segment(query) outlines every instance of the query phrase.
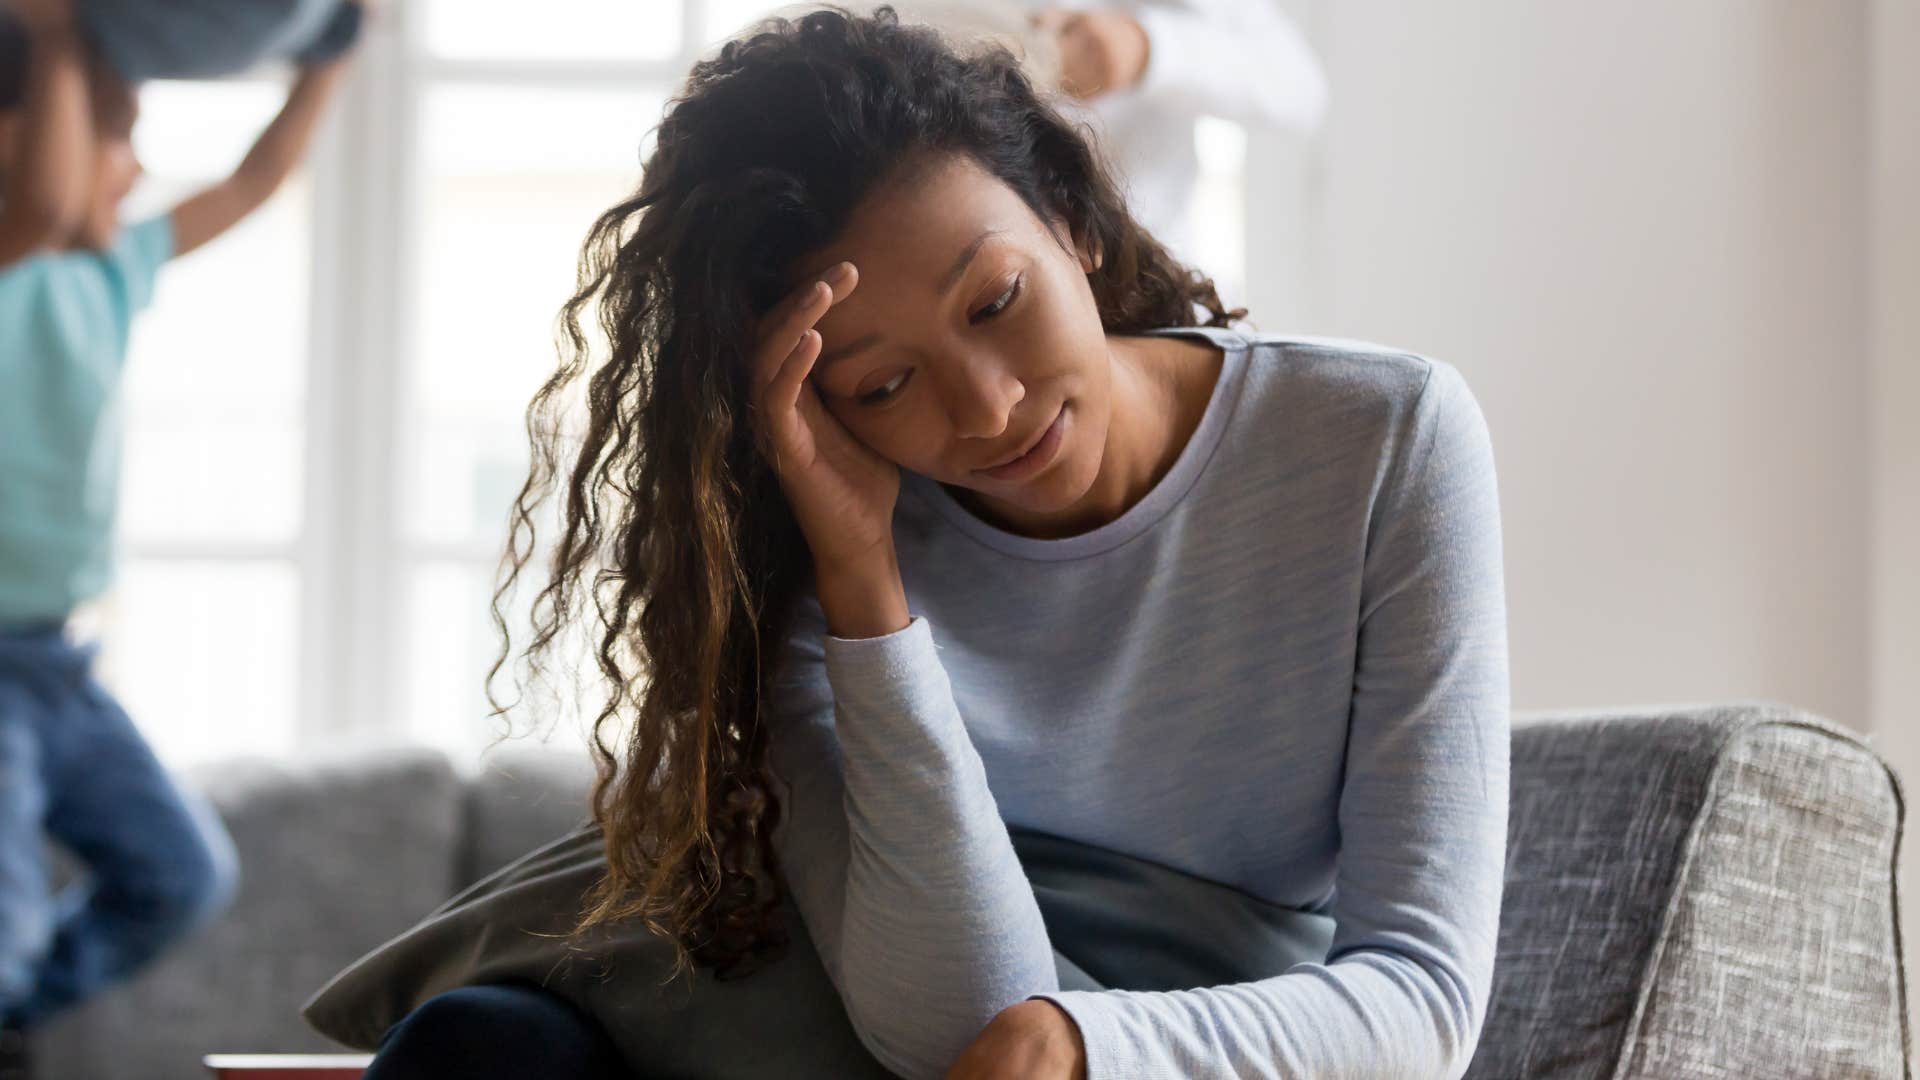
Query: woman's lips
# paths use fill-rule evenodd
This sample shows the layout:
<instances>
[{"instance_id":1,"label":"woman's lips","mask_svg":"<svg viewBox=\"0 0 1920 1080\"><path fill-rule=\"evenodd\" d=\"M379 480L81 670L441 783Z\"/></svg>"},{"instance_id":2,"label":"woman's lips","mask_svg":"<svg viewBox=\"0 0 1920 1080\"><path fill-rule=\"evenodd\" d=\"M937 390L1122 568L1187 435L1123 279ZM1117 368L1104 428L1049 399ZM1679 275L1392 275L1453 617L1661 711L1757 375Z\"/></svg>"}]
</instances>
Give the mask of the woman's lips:
<instances>
[{"instance_id":1,"label":"woman's lips","mask_svg":"<svg viewBox=\"0 0 1920 1080\"><path fill-rule=\"evenodd\" d=\"M1023 480L1044 469L1057 455L1067 424L1067 405L1063 403L1055 418L1033 446L1021 456L1007 463L988 469L975 470L981 475L999 481Z\"/></svg>"}]
</instances>

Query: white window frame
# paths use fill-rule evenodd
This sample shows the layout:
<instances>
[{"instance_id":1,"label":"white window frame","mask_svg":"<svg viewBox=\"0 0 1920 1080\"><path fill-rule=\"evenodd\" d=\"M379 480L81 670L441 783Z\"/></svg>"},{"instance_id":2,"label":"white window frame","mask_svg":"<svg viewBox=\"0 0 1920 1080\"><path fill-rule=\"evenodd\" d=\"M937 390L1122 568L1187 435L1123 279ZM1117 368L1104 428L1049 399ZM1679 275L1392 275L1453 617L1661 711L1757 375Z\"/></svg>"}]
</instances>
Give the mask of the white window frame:
<instances>
[{"instance_id":1,"label":"white window frame","mask_svg":"<svg viewBox=\"0 0 1920 1080\"><path fill-rule=\"evenodd\" d=\"M413 570L424 562L445 560L494 571L507 537L487 545L426 544L406 535L402 422L413 416L409 359L417 354L415 319L423 216L419 129L428 94L434 86L461 83L569 88L673 89L697 57L706 32L703 0L680 0L683 31L680 52L665 60L641 62L499 61L448 60L427 55L420 5L394 4L382 8L383 24L363 45L354 77L313 153L312 252L303 525L294 553L301 583L297 723L300 741L386 736L406 730L406 642Z\"/></svg>"}]
</instances>

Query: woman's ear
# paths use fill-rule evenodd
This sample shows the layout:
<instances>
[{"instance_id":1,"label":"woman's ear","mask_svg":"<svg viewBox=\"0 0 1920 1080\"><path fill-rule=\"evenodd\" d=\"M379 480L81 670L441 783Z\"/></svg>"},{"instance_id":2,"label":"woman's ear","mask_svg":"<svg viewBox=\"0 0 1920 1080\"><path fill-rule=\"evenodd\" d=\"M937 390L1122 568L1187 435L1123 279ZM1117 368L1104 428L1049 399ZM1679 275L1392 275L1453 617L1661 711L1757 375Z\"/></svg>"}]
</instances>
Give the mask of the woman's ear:
<instances>
[{"instance_id":1,"label":"woman's ear","mask_svg":"<svg viewBox=\"0 0 1920 1080\"><path fill-rule=\"evenodd\" d=\"M1075 249L1084 272L1090 274L1101 267L1103 260L1103 253L1097 239L1083 232L1076 234Z\"/></svg>"},{"instance_id":2,"label":"woman's ear","mask_svg":"<svg viewBox=\"0 0 1920 1080\"><path fill-rule=\"evenodd\" d=\"M1049 227L1053 230L1056 240L1068 243L1083 272L1090 274L1102 265L1103 255L1097 240L1084 229L1076 229L1063 219L1056 217L1051 220Z\"/></svg>"}]
</instances>

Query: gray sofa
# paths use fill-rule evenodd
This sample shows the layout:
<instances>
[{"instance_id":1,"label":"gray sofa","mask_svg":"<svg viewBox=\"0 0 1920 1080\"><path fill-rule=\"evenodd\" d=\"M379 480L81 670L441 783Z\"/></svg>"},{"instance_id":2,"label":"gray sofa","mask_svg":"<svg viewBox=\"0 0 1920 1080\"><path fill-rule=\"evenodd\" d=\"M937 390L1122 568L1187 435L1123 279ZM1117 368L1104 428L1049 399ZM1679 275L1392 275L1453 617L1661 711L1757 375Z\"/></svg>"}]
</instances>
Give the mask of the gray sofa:
<instances>
[{"instance_id":1,"label":"gray sofa","mask_svg":"<svg viewBox=\"0 0 1920 1080\"><path fill-rule=\"evenodd\" d=\"M1514 725L1509 859L1493 1003L1469 1077L1905 1077L1911 1074L1894 877L1905 810L1898 780L1871 748L1843 729L1799 711L1756 703L1598 713L1520 715ZM587 763L542 748L500 754L482 775L464 780L431 751L365 753L294 765L241 760L191 774L227 816L246 869L236 909L137 981L50 1026L37 1049L48 1078L196 1078L204 1051L337 1051L303 1025L298 1006L335 972L483 874L575 825L583 815Z\"/></svg>"}]
</instances>

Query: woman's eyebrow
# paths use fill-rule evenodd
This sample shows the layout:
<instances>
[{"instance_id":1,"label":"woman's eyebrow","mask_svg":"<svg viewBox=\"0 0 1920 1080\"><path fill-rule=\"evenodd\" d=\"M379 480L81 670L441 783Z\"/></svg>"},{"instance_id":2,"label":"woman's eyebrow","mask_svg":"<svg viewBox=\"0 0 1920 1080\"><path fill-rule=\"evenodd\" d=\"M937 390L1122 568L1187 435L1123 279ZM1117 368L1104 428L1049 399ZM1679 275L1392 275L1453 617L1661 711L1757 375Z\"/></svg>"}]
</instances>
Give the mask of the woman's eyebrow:
<instances>
[{"instance_id":1,"label":"woman's eyebrow","mask_svg":"<svg viewBox=\"0 0 1920 1080\"><path fill-rule=\"evenodd\" d=\"M1002 229L990 228L983 231L966 245L940 279L937 295L944 296L958 283L984 243L991 238L1004 234ZM883 340L879 332L870 332L822 355L813 366L815 372L823 371L830 365L866 349Z\"/></svg>"},{"instance_id":2,"label":"woman's eyebrow","mask_svg":"<svg viewBox=\"0 0 1920 1080\"><path fill-rule=\"evenodd\" d=\"M959 281L982 245L989 239L1002 234L1002 230L989 228L978 235L964 248L942 277L937 295L943 296L951 290Z\"/></svg>"}]
</instances>

